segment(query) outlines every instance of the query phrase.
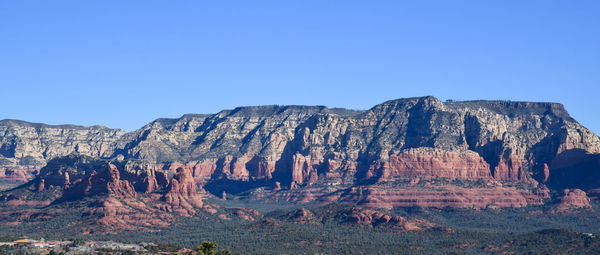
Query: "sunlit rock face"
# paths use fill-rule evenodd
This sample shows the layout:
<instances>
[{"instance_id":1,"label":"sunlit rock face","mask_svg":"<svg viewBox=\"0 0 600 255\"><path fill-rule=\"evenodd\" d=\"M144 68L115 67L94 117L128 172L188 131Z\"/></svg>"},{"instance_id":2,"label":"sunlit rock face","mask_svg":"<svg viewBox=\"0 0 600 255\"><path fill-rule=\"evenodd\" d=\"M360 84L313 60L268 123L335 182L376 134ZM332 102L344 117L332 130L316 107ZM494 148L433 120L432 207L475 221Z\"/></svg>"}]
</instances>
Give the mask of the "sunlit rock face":
<instances>
[{"instance_id":1,"label":"sunlit rock face","mask_svg":"<svg viewBox=\"0 0 600 255\"><path fill-rule=\"evenodd\" d=\"M47 161L56 157L60 157L75 153L97 157L112 157L119 142L126 132L118 129L112 129L100 126L85 127L72 125L50 125L14 120L0 120L0 180L25 182L34 178L42 167L46 165Z\"/></svg>"},{"instance_id":2,"label":"sunlit rock face","mask_svg":"<svg viewBox=\"0 0 600 255\"><path fill-rule=\"evenodd\" d=\"M442 207L447 206L474 208L499 207L517 207L541 203L549 197L549 189L580 189L587 191L600 187L600 139L570 117L561 104L500 101L443 102L433 97L422 97L387 101L368 110L357 111L316 106L269 106L241 107L209 115L189 114L177 119L158 119L135 131L129 132L101 127L53 126L9 120L0 121L0 179L26 181L39 177L37 185L40 190L58 186L76 187L75 181L90 183L89 190L109 190L109 194L131 195L160 193L159 200L166 204L161 210L193 215L204 203L193 191L201 193L205 190L221 198L225 194L240 194L251 189L257 192L243 193L256 200L327 203L339 200L350 201L375 207L424 206ZM71 154L102 158L114 162L129 162L124 166L114 163L119 175L99 172L114 169L92 167L93 171L86 170L93 162L78 164L72 161L74 171L66 169L52 174L40 169L54 159ZM99 179L111 184L100 189L93 184Z\"/></svg>"},{"instance_id":3,"label":"sunlit rock face","mask_svg":"<svg viewBox=\"0 0 600 255\"><path fill-rule=\"evenodd\" d=\"M189 169L179 167L173 175L155 165L136 160L101 159L88 156L71 154L67 156L52 159L48 163L33 180L19 187L0 194L0 215L6 216L5 220L14 220L10 215L20 215L34 223L36 219L29 220L28 216L60 213L60 204L73 204L72 210L92 219L90 230L102 228L108 231L114 231L127 229L138 230L159 226L167 226L173 222L175 216L193 216L203 210L202 188L197 186ZM30 205L29 211L10 206Z\"/></svg>"},{"instance_id":4,"label":"sunlit rock face","mask_svg":"<svg viewBox=\"0 0 600 255\"><path fill-rule=\"evenodd\" d=\"M489 101L442 102L431 96L388 101L365 111L353 111L315 106L274 106L242 107L212 115L186 115L179 119L160 119L126 136L130 141L119 152L131 158L140 158L156 162L180 162L193 170L195 179L202 184L220 178L250 182L261 179L268 184L279 182L285 187L302 187L324 182L335 185L353 185L359 182L376 182L418 177L511 180L534 184L547 182L558 164L554 162L558 155L578 150L591 154L600 152L600 141L597 136L573 120L560 104L544 103Z\"/></svg>"}]
</instances>

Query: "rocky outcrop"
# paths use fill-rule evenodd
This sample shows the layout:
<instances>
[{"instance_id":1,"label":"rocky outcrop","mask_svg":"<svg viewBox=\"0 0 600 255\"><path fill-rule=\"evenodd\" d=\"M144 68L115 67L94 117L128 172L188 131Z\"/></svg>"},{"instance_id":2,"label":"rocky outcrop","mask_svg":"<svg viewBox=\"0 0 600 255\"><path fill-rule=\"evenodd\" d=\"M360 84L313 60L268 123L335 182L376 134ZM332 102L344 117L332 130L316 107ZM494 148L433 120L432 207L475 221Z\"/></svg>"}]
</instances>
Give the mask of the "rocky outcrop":
<instances>
[{"instance_id":1,"label":"rocky outcrop","mask_svg":"<svg viewBox=\"0 0 600 255\"><path fill-rule=\"evenodd\" d=\"M391 230L408 231L415 231L428 229L436 225L422 218L412 218L408 219L392 214L388 211L379 209L373 209L341 203L327 205L320 207L313 208L312 211L305 208L296 209L277 218L283 221L299 224L318 225L334 222L347 225L374 228L379 228Z\"/></svg>"},{"instance_id":2,"label":"rocky outcrop","mask_svg":"<svg viewBox=\"0 0 600 255\"><path fill-rule=\"evenodd\" d=\"M228 211L231 212L234 216L247 221L254 221L263 217L257 210L240 207L228 207L230 208L225 208L227 212Z\"/></svg>"},{"instance_id":3,"label":"rocky outcrop","mask_svg":"<svg viewBox=\"0 0 600 255\"><path fill-rule=\"evenodd\" d=\"M293 222L297 224L319 224L320 222L311 211L305 208L301 208L290 212L286 214L285 219L289 221Z\"/></svg>"},{"instance_id":4,"label":"rocky outcrop","mask_svg":"<svg viewBox=\"0 0 600 255\"><path fill-rule=\"evenodd\" d=\"M351 209L341 212L337 217L341 218L345 222L374 227L382 226L395 227L401 227L408 221L402 217L385 214L381 212L369 209L359 208L351 208Z\"/></svg>"},{"instance_id":5,"label":"rocky outcrop","mask_svg":"<svg viewBox=\"0 0 600 255\"><path fill-rule=\"evenodd\" d=\"M559 202L552 211L562 213L575 209L586 208L591 208L590 202L590 198L585 194L587 193L579 189L570 190L566 189L562 191L562 195L559 199Z\"/></svg>"},{"instance_id":6,"label":"rocky outcrop","mask_svg":"<svg viewBox=\"0 0 600 255\"><path fill-rule=\"evenodd\" d=\"M181 215L192 215L196 213L195 208L202 208L203 204L201 195L198 193L195 182L189 169L179 167L176 173L167 189L167 190L162 199L169 205L169 209L174 211Z\"/></svg>"},{"instance_id":7,"label":"rocky outcrop","mask_svg":"<svg viewBox=\"0 0 600 255\"><path fill-rule=\"evenodd\" d=\"M88 233L96 231L109 232L119 232L125 230L134 230L153 231L157 227L164 227L169 226L174 219L172 215L163 212L154 208L147 206L144 202L129 198L117 198L108 196L100 199L92 206L83 209L84 215L88 216L97 217L93 225L84 227L83 232Z\"/></svg>"},{"instance_id":8,"label":"rocky outcrop","mask_svg":"<svg viewBox=\"0 0 600 255\"><path fill-rule=\"evenodd\" d=\"M98 171L100 172L93 171L88 177L77 179L72 182L65 183L63 197L61 198L70 200L75 199L79 199L84 197L109 194L116 197L129 198L135 197L136 193L131 183L125 180L121 180L120 173L116 166L109 164L105 169ZM40 182L45 184L45 179L41 179Z\"/></svg>"}]
</instances>

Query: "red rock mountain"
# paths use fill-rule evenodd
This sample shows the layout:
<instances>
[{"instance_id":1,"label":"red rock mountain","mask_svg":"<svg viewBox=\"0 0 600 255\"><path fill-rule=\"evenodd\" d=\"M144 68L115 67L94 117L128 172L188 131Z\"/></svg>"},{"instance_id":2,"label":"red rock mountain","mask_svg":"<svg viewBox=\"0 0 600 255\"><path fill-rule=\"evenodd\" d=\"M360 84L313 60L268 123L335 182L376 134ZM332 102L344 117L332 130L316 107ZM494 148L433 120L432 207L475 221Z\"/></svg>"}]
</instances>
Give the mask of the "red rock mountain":
<instances>
[{"instance_id":1,"label":"red rock mountain","mask_svg":"<svg viewBox=\"0 0 600 255\"><path fill-rule=\"evenodd\" d=\"M176 119L158 119L135 131L129 133L104 127L54 126L11 120L0 121L0 179L7 181L31 181L38 192L59 187L53 198L45 202L66 201L103 194L111 198L105 202L108 208L118 203L156 203L151 210L182 215L192 215L205 205L200 195L204 189L218 197L228 194L242 195L252 200L326 203L344 201L371 207L388 208L409 206L482 208L493 207L516 207L545 203L550 196L551 190L580 189L584 192L600 189L600 138L571 118L561 104L502 101L486 101L442 102L432 96L387 101L368 110L358 111L317 106L271 106L241 107L209 115L188 114ZM21 199L9 191L2 195L5 201ZM564 200L583 201L577 192L578 199Z\"/></svg>"}]
</instances>

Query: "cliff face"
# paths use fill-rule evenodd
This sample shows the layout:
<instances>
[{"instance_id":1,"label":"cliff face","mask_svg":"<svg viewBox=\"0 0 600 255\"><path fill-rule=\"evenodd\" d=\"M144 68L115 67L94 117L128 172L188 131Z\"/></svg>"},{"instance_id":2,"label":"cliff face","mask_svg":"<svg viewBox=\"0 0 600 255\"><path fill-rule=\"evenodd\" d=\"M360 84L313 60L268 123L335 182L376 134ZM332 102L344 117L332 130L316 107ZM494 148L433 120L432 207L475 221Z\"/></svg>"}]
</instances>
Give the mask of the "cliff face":
<instances>
[{"instance_id":1,"label":"cliff face","mask_svg":"<svg viewBox=\"0 0 600 255\"><path fill-rule=\"evenodd\" d=\"M332 184L354 184L358 182L374 182L423 176L472 179L491 178L498 180L515 180L527 183L548 181L558 156L577 149L591 154L600 152L600 139L595 135L572 119L560 104L492 101L442 102L432 97L391 100L366 111L350 111L321 107L283 106L245 107L212 115L186 115L179 119L158 120L127 136L132 140L118 152L130 158L140 158L158 162L183 162L194 171L194 177L201 183L218 177L245 181L259 179L278 181L287 187L309 185L322 181Z\"/></svg>"},{"instance_id":2,"label":"cliff face","mask_svg":"<svg viewBox=\"0 0 600 255\"><path fill-rule=\"evenodd\" d=\"M180 167L171 179L166 172L152 165L135 160L129 160L125 161L115 160L110 161L81 155L70 155L50 160L37 177L26 184L0 195L0 216L4 216L2 223L9 224L15 218L8 215L22 215L23 220L33 215L53 214L60 210L60 204L67 203L75 203L72 209L92 218L91 230L103 227L109 230L138 229L156 226L167 226L174 220L173 214L184 216L190 216L198 213L202 208L202 189L197 187L192 177L192 173ZM23 205L29 206L27 210L15 207ZM32 218L32 223L37 220Z\"/></svg>"},{"instance_id":3,"label":"cliff face","mask_svg":"<svg viewBox=\"0 0 600 255\"><path fill-rule=\"evenodd\" d=\"M111 129L100 126L85 127L70 125L49 125L13 120L0 120L0 178L5 180L23 182L33 179L41 167L45 166L47 161L56 157L61 157L73 153L80 153L86 155L98 157L108 157L112 156L119 140L126 132L116 129Z\"/></svg>"},{"instance_id":4,"label":"cliff face","mask_svg":"<svg viewBox=\"0 0 600 255\"><path fill-rule=\"evenodd\" d=\"M540 204L548 195L547 188L580 188L586 191L598 187L598 178L585 178L600 173L596 154L600 152L600 139L570 117L561 104L495 101L442 102L432 96L388 101L365 111L355 111L314 106L274 106L242 107L210 115L185 115L178 119L159 119L131 133L98 127L51 126L13 121L0 121L0 155L5 169L0 178L31 179L47 160L74 152L95 157L134 159L146 162L142 169L164 169L184 180L193 179L195 183L220 196L222 192L235 193L263 186L268 190L253 197L277 200L312 201L353 198L366 204L384 206L454 206L483 208L489 206L521 206L531 203ZM130 183L137 190L155 191L160 186L158 174L151 171L146 174L147 181ZM447 180L485 181L479 193L467 186L455 185ZM201 204L196 198L183 201L176 196L166 195L162 199L179 203L184 207ZM441 196L438 202L428 199L407 199L422 191L432 197ZM193 187L170 183L170 189L183 193L190 191ZM45 184L70 181L63 177L47 180ZM437 188L422 187L424 181ZM439 186L438 178L450 186ZM503 200L493 199L499 195L508 196ZM582 165L588 169L574 171Z\"/></svg>"}]
</instances>

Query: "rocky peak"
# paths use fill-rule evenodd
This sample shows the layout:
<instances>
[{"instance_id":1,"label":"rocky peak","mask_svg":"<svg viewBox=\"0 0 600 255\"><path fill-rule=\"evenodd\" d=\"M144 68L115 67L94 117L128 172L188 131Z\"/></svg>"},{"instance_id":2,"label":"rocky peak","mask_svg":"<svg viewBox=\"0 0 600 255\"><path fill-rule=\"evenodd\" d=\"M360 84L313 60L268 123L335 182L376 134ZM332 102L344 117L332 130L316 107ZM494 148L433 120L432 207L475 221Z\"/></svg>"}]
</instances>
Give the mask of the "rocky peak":
<instances>
[{"instance_id":1,"label":"rocky peak","mask_svg":"<svg viewBox=\"0 0 600 255\"><path fill-rule=\"evenodd\" d=\"M197 190L197 188L191 172L187 169L180 166L176 171L176 173L167 189L167 192L164 194L163 199L166 203L170 205L172 210L183 215L192 215L196 213L195 208L201 208L203 204L201 195Z\"/></svg>"}]
</instances>

